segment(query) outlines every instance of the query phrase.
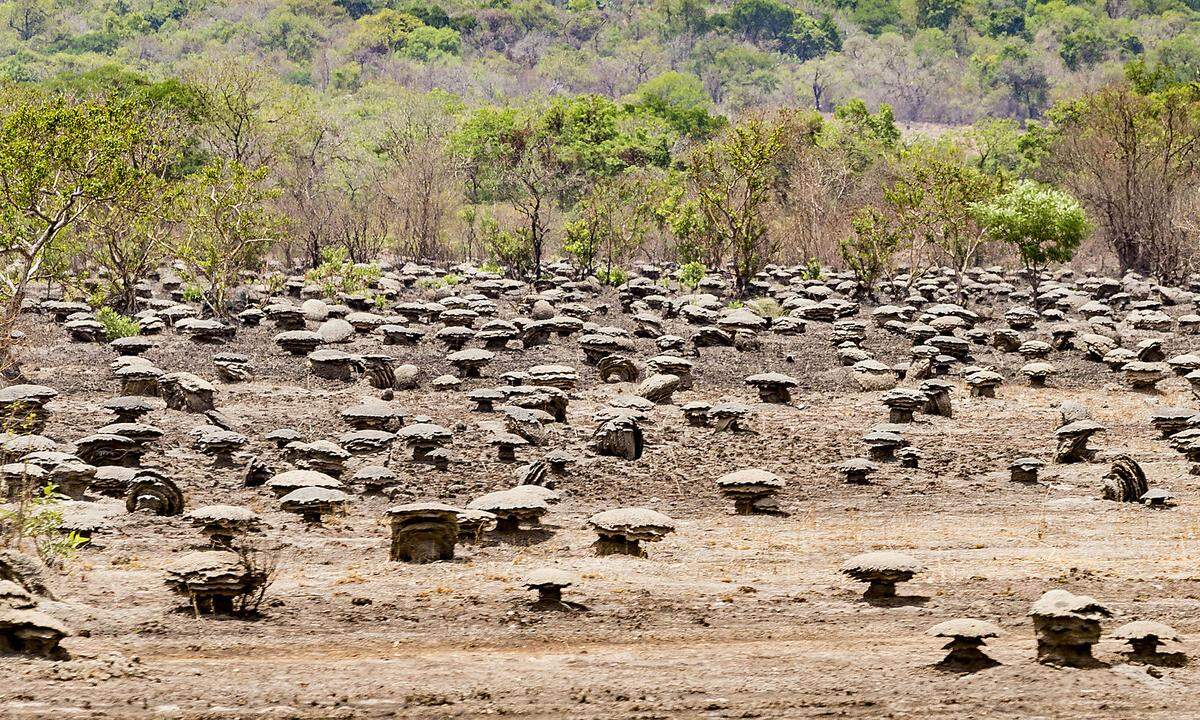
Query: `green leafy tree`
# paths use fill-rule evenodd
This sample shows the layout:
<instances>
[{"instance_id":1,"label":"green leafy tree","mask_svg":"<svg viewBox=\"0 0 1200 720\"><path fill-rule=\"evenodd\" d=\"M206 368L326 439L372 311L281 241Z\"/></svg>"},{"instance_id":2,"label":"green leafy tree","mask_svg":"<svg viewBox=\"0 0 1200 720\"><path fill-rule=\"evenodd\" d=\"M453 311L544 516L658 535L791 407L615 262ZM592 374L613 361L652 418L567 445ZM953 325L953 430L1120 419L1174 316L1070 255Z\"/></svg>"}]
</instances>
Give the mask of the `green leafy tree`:
<instances>
[{"instance_id":1,"label":"green leafy tree","mask_svg":"<svg viewBox=\"0 0 1200 720\"><path fill-rule=\"evenodd\" d=\"M282 228L282 219L271 210L268 203L279 195L278 191L268 186L266 168L250 169L235 161L217 160L186 180L179 193L178 210L181 227L177 237L170 239L172 255L185 263L191 280L201 284L204 302L213 313L220 317L228 316L230 309L228 292L238 284L240 272L256 268Z\"/></svg>"},{"instance_id":2,"label":"green leafy tree","mask_svg":"<svg viewBox=\"0 0 1200 720\"><path fill-rule=\"evenodd\" d=\"M987 201L976 204L972 211L978 223L993 240L1010 245L1016 251L1030 278L1035 306L1038 302L1041 274L1050 264L1069 261L1090 230L1082 206L1074 197L1062 191L1026 180L1016 182L1009 190Z\"/></svg>"},{"instance_id":3,"label":"green leafy tree","mask_svg":"<svg viewBox=\"0 0 1200 720\"><path fill-rule=\"evenodd\" d=\"M884 199L896 220L894 224L903 243L923 247L933 246L951 261L958 274L958 294L960 302L963 298L962 275L973 262L988 236L976 222L973 207L992 198L1000 189L998 179L964 163L945 148L927 145L917 145L907 151L903 157L898 179L884 189Z\"/></svg>"},{"instance_id":4,"label":"green leafy tree","mask_svg":"<svg viewBox=\"0 0 1200 720\"><path fill-rule=\"evenodd\" d=\"M901 22L901 15L898 0L859 0L855 3L852 15L853 20L865 31L873 35L878 35L888 30L898 27Z\"/></svg>"},{"instance_id":5,"label":"green leafy tree","mask_svg":"<svg viewBox=\"0 0 1200 720\"><path fill-rule=\"evenodd\" d=\"M394 52L403 48L411 33L424 25L418 18L410 14L389 8L385 8L375 13L361 17L356 22L357 26L347 40L351 48L359 52L376 53Z\"/></svg>"},{"instance_id":6,"label":"green leafy tree","mask_svg":"<svg viewBox=\"0 0 1200 720\"><path fill-rule=\"evenodd\" d=\"M401 56L423 61L427 61L449 57L455 57L460 53L461 45L461 38L459 32L449 27L433 27L421 25L409 32L400 51Z\"/></svg>"},{"instance_id":7,"label":"green leafy tree","mask_svg":"<svg viewBox=\"0 0 1200 720\"><path fill-rule=\"evenodd\" d=\"M964 0L916 0L916 18L918 26L924 28L934 28L946 30L954 20L961 15L964 4Z\"/></svg>"},{"instance_id":8,"label":"green leafy tree","mask_svg":"<svg viewBox=\"0 0 1200 720\"><path fill-rule=\"evenodd\" d=\"M842 49L842 37L830 15L823 15L819 20L805 15L798 15L794 21L791 29L781 40L781 49L802 61L811 60Z\"/></svg>"},{"instance_id":9,"label":"green leafy tree","mask_svg":"<svg viewBox=\"0 0 1200 720\"><path fill-rule=\"evenodd\" d=\"M1176 226L1176 210L1200 184L1200 89L1193 85L1174 85L1145 95L1121 83L1058 106L1050 113L1048 152L1041 163L1044 175L1072 192L1091 213L1123 269L1152 274L1167 282L1181 281L1193 270L1196 254L1192 240Z\"/></svg>"},{"instance_id":10,"label":"green leafy tree","mask_svg":"<svg viewBox=\"0 0 1200 720\"><path fill-rule=\"evenodd\" d=\"M0 185L5 190L0 195L0 289L4 337L31 282L48 277L48 270L64 270L66 265L46 261L57 256L57 247L67 242L85 217L102 207L123 202L141 180L144 172L131 162L139 146L153 141L149 126L137 120L135 109L127 102L94 100L78 101L59 96L47 96L36 91L9 87L0 94ZM6 341L0 362L8 365L10 348Z\"/></svg>"},{"instance_id":11,"label":"green leafy tree","mask_svg":"<svg viewBox=\"0 0 1200 720\"><path fill-rule=\"evenodd\" d=\"M633 171L624 175L598 180L575 207L576 217L566 224L564 250L575 256L584 275L591 275L598 262L603 262L603 271L608 277L616 265L626 259L640 247L652 223L651 209L646 202L648 180Z\"/></svg>"},{"instance_id":12,"label":"green leafy tree","mask_svg":"<svg viewBox=\"0 0 1200 720\"><path fill-rule=\"evenodd\" d=\"M49 0L14 0L9 3L7 22L8 27L15 31L19 39L23 41L29 41L43 32L46 28L55 11L54 3Z\"/></svg>"},{"instance_id":13,"label":"green leafy tree","mask_svg":"<svg viewBox=\"0 0 1200 720\"><path fill-rule=\"evenodd\" d=\"M878 208L866 207L856 213L851 222L852 234L839 242L839 252L846 267L855 275L856 293L860 296L873 296L876 281L890 271L894 257L904 243L902 234L890 220Z\"/></svg>"},{"instance_id":14,"label":"green leafy tree","mask_svg":"<svg viewBox=\"0 0 1200 720\"><path fill-rule=\"evenodd\" d=\"M778 40L791 31L798 12L789 5L779 0L737 0L729 11L727 23L730 28L741 33L748 39L753 41L770 40Z\"/></svg>"},{"instance_id":15,"label":"green leafy tree","mask_svg":"<svg viewBox=\"0 0 1200 720\"><path fill-rule=\"evenodd\" d=\"M738 294L745 295L753 278L770 260L777 249L768 232L767 213L773 202L780 177L779 159L785 147L781 127L760 118L752 118L730 128L718 138L697 149L688 162L688 176L694 192L695 209L702 222L701 240L708 248L707 255L716 258L730 257Z\"/></svg>"},{"instance_id":16,"label":"green leafy tree","mask_svg":"<svg viewBox=\"0 0 1200 720\"><path fill-rule=\"evenodd\" d=\"M712 103L699 77L692 74L669 71L640 84L628 101L628 107L634 110L643 109L665 120L680 135L699 140L707 139L726 125L724 117L712 113Z\"/></svg>"}]
</instances>

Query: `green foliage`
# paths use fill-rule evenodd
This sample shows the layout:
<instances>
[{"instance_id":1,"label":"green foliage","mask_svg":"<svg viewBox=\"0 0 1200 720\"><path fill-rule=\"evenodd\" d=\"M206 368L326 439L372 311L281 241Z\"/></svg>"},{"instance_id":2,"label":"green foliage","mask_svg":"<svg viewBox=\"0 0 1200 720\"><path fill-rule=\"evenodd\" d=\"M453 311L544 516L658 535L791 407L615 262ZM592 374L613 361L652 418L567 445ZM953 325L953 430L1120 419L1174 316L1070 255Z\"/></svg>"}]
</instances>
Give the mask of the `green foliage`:
<instances>
[{"instance_id":1,"label":"green foliage","mask_svg":"<svg viewBox=\"0 0 1200 720\"><path fill-rule=\"evenodd\" d=\"M389 8L385 8L375 13L361 17L357 21L357 27L350 35L347 41L351 47L360 52L385 53L401 50L412 32L424 24L417 18L410 14Z\"/></svg>"},{"instance_id":2,"label":"green foliage","mask_svg":"<svg viewBox=\"0 0 1200 720\"><path fill-rule=\"evenodd\" d=\"M954 20L960 16L965 4L964 0L916 0L916 20L919 27L946 30Z\"/></svg>"},{"instance_id":3,"label":"green foliage","mask_svg":"<svg viewBox=\"0 0 1200 720\"><path fill-rule=\"evenodd\" d=\"M199 303L203 301L205 297L203 290L195 284L187 284L182 288L181 295L184 302L193 303Z\"/></svg>"},{"instance_id":4,"label":"green foliage","mask_svg":"<svg viewBox=\"0 0 1200 720\"><path fill-rule=\"evenodd\" d=\"M669 71L642 83L627 102L630 109L643 109L665 120L680 135L702 140L710 137L726 125L724 117L712 114L712 102L699 77L691 74Z\"/></svg>"},{"instance_id":5,"label":"green foliage","mask_svg":"<svg viewBox=\"0 0 1200 720\"><path fill-rule=\"evenodd\" d=\"M893 257L904 242L901 234L878 209L867 207L856 213L852 221L853 234L840 242L839 250L846 267L855 275L858 294L873 294L874 283L890 269Z\"/></svg>"},{"instance_id":6,"label":"green foliage","mask_svg":"<svg viewBox=\"0 0 1200 720\"><path fill-rule=\"evenodd\" d=\"M900 8L897 0L857 0L851 18L865 31L873 35L877 35L889 30L895 29L901 22Z\"/></svg>"},{"instance_id":7,"label":"green foliage","mask_svg":"<svg viewBox=\"0 0 1200 720\"><path fill-rule=\"evenodd\" d=\"M1026 267L1036 272L1050 264L1069 261L1090 230L1083 209L1077 200L1065 192L1029 181L1018 181L1012 188L990 200L976 204L972 209L977 220L993 240L1011 245L1017 252Z\"/></svg>"},{"instance_id":8,"label":"green foliage","mask_svg":"<svg viewBox=\"0 0 1200 720\"><path fill-rule=\"evenodd\" d=\"M187 276L203 283L204 301L215 314L224 317L229 313L228 293L238 282L239 273L257 267L281 230L282 218L267 204L280 193L267 185L267 167L251 170L237 161L219 160L211 163L187 179L180 189L177 210L184 223L185 232L173 241L173 252L187 267Z\"/></svg>"},{"instance_id":9,"label":"green foliage","mask_svg":"<svg viewBox=\"0 0 1200 720\"><path fill-rule=\"evenodd\" d=\"M13 547L19 551L26 542L32 545L40 558L48 565L55 566L74 557L77 550L89 541L75 532L62 532L63 518L54 484L48 484L38 489L26 478L16 502L0 509L0 544Z\"/></svg>"},{"instance_id":10,"label":"green foliage","mask_svg":"<svg viewBox=\"0 0 1200 720\"><path fill-rule=\"evenodd\" d=\"M123 315L108 307L101 307L96 313L96 319L104 326L106 338L110 341L126 337L138 336L141 330L139 323L133 319Z\"/></svg>"},{"instance_id":11,"label":"green foliage","mask_svg":"<svg viewBox=\"0 0 1200 720\"><path fill-rule=\"evenodd\" d=\"M453 287L461 283L463 280L462 276L453 273L449 273L441 277L435 277L429 276L418 279L417 286L424 289L436 289Z\"/></svg>"},{"instance_id":12,"label":"green foliage","mask_svg":"<svg viewBox=\"0 0 1200 720\"><path fill-rule=\"evenodd\" d=\"M449 27L433 27L422 25L409 32L405 39L403 47L400 51L401 56L423 61L442 59L459 55L461 48L461 38L459 32Z\"/></svg>"},{"instance_id":13,"label":"green foliage","mask_svg":"<svg viewBox=\"0 0 1200 720\"><path fill-rule=\"evenodd\" d=\"M831 16L826 14L818 18L801 15L796 18L790 32L781 39L781 49L802 61L818 58L842 50L842 37Z\"/></svg>"},{"instance_id":14,"label":"green foliage","mask_svg":"<svg viewBox=\"0 0 1200 720\"><path fill-rule=\"evenodd\" d=\"M1063 61L1070 70L1078 70L1091 67L1102 61L1112 47L1111 41L1095 27L1081 27L1062 37L1059 54Z\"/></svg>"},{"instance_id":15,"label":"green foliage","mask_svg":"<svg viewBox=\"0 0 1200 720\"><path fill-rule=\"evenodd\" d=\"M609 268L601 268L596 271L595 276L604 284L612 286L618 286L623 284L628 281L628 273L623 269L619 267L613 267Z\"/></svg>"},{"instance_id":16,"label":"green foliage","mask_svg":"<svg viewBox=\"0 0 1200 720\"><path fill-rule=\"evenodd\" d=\"M760 118L753 118L728 129L722 136L697 149L689 160L688 174L694 196L694 205L683 206L688 223L699 221L698 225L687 230L702 246L711 265L717 266L726 257L731 258L738 292L745 293L750 280L769 262L776 249L768 233L766 214L774 198L782 174L778 162L784 150L783 126Z\"/></svg>"},{"instance_id":17,"label":"green foliage","mask_svg":"<svg viewBox=\"0 0 1200 720\"><path fill-rule=\"evenodd\" d=\"M905 149L897 169L899 177L882 192L891 228L903 246L935 248L951 261L961 275L970 266L988 236L977 226L973 212L974 205L990 200L1001 187L996 176L986 174L973 165L965 163L952 147L929 144L918 144Z\"/></svg>"},{"instance_id":18,"label":"green foliage","mask_svg":"<svg viewBox=\"0 0 1200 720\"><path fill-rule=\"evenodd\" d=\"M706 275L707 269L703 263L695 261L684 263L679 269L676 276L681 285L694 291Z\"/></svg>"},{"instance_id":19,"label":"green foliage","mask_svg":"<svg viewBox=\"0 0 1200 720\"><path fill-rule=\"evenodd\" d=\"M309 270L305 276L306 281L321 287L323 295L330 300L342 293L355 294L363 292L374 285L383 274L379 265L372 263L355 263L351 261L348 250L343 247L328 247L321 250L321 261L316 268Z\"/></svg>"},{"instance_id":20,"label":"green foliage","mask_svg":"<svg viewBox=\"0 0 1200 720\"><path fill-rule=\"evenodd\" d=\"M820 261L816 258L810 258L805 264L801 274L802 279L814 280L818 280L822 279L823 273Z\"/></svg>"},{"instance_id":21,"label":"green foliage","mask_svg":"<svg viewBox=\"0 0 1200 720\"><path fill-rule=\"evenodd\" d=\"M489 218L482 223L482 244L485 251L493 261L500 266L508 268L511 273L518 277L526 275L533 267L534 260L533 246L527 229L523 228L512 231L501 229L495 221Z\"/></svg>"},{"instance_id":22,"label":"green foliage","mask_svg":"<svg viewBox=\"0 0 1200 720\"><path fill-rule=\"evenodd\" d=\"M69 241L69 233L93 207L118 200L140 187L144 171L134 160L141 147L154 141L151 127L142 121L133 100L77 100L9 86L0 98L0 182L6 190L0 196L0 256L5 258L6 269L0 274L0 293L7 299L21 299L30 281L47 276L47 270L65 271L67 264L46 264L46 258L55 256L56 246Z\"/></svg>"}]
</instances>

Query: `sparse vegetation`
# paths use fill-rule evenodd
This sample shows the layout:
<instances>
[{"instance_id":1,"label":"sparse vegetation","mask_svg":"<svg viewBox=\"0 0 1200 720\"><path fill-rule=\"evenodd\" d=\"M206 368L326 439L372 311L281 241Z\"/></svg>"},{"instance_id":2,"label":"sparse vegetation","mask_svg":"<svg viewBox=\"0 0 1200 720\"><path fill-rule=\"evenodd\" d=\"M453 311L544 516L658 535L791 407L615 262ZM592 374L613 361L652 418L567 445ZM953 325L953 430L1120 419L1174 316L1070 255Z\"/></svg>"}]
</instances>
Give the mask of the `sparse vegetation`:
<instances>
[{"instance_id":1,"label":"sparse vegetation","mask_svg":"<svg viewBox=\"0 0 1200 720\"><path fill-rule=\"evenodd\" d=\"M131 318L121 314L109 307L102 307L96 313L96 318L104 327L105 335L108 340L135 336L139 334L141 329L139 324Z\"/></svg>"},{"instance_id":2,"label":"sparse vegetation","mask_svg":"<svg viewBox=\"0 0 1200 720\"><path fill-rule=\"evenodd\" d=\"M43 562L51 566L56 566L74 557L78 549L89 541L76 532L63 530L63 518L53 484L38 485L28 477L15 494L15 501L4 507L0 507L0 547L11 548L20 551L27 546L32 547Z\"/></svg>"}]
</instances>

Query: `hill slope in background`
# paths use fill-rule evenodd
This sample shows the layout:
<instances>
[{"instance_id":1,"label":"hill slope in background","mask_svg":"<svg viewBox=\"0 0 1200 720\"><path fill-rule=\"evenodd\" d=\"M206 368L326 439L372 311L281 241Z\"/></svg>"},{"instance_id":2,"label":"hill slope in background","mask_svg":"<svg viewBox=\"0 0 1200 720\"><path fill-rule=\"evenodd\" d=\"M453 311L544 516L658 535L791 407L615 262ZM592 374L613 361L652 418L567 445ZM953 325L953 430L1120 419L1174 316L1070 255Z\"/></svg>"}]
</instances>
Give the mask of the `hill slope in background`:
<instances>
[{"instance_id":1,"label":"hill slope in background","mask_svg":"<svg viewBox=\"0 0 1200 720\"><path fill-rule=\"evenodd\" d=\"M1168 65L1185 80L1200 73L1200 26L1197 0L1113 0L1071 3L1060 0L833 0L800 4L783 0L738 0L731 4L689 0L441 0L291 0L287 1L125 0L94 1L15 0L0 7L0 77L31 82L114 64L159 78L224 55L270 66L284 82L332 95L349 94L383 81L421 90L441 88L474 103L498 103L531 96L591 93L620 98L661 77L683 78L686 91L701 90L722 114L736 114L748 108L783 105L827 110L850 97L892 104L899 120L952 124L970 123L987 116L1037 117L1054 101L1120 76L1122 66L1132 60Z\"/></svg>"}]
</instances>

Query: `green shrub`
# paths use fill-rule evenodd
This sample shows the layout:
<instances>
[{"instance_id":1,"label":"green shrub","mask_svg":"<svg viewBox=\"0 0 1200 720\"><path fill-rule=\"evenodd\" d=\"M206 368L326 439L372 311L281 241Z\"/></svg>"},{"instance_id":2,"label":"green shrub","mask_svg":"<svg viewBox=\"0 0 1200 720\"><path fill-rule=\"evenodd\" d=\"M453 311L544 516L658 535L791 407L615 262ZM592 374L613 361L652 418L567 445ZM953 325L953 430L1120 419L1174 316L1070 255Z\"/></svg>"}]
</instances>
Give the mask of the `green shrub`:
<instances>
[{"instance_id":1,"label":"green shrub","mask_svg":"<svg viewBox=\"0 0 1200 720\"><path fill-rule=\"evenodd\" d=\"M141 329L139 323L129 317L123 315L108 307L102 307L96 314L96 318L104 327L106 336L109 341L139 335Z\"/></svg>"},{"instance_id":2,"label":"green shrub","mask_svg":"<svg viewBox=\"0 0 1200 720\"><path fill-rule=\"evenodd\" d=\"M321 287L323 295L329 299L333 299L340 293L352 294L361 293L378 281L382 274L382 270L377 264L371 263L358 264L351 262L348 251L342 247L324 248L321 253L321 262L317 267L307 272L305 276L306 281Z\"/></svg>"},{"instance_id":3,"label":"green shrub","mask_svg":"<svg viewBox=\"0 0 1200 720\"><path fill-rule=\"evenodd\" d=\"M677 277L680 284L694 291L706 275L707 270L704 264L697 261L693 261L683 264L677 273Z\"/></svg>"},{"instance_id":4,"label":"green shrub","mask_svg":"<svg viewBox=\"0 0 1200 720\"><path fill-rule=\"evenodd\" d=\"M818 259L814 258L810 258L805 265L805 267L801 274L804 279L814 280L818 280L822 278L822 268Z\"/></svg>"},{"instance_id":5,"label":"green shrub","mask_svg":"<svg viewBox=\"0 0 1200 720\"><path fill-rule=\"evenodd\" d=\"M625 283L628 279L628 275L626 271L619 267L614 267L609 270L598 270L595 275L603 283L608 285L617 286Z\"/></svg>"},{"instance_id":6,"label":"green shrub","mask_svg":"<svg viewBox=\"0 0 1200 720\"><path fill-rule=\"evenodd\" d=\"M56 485L48 484L40 489L28 484L16 501L0 509L0 546L13 547L18 550L27 542L32 544L38 555L47 565L53 566L73 557L77 549L89 541L75 532L64 533L62 529L63 521L59 498L55 494Z\"/></svg>"},{"instance_id":7,"label":"green shrub","mask_svg":"<svg viewBox=\"0 0 1200 720\"><path fill-rule=\"evenodd\" d=\"M183 302L194 303L198 303L203 301L204 297L203 291L198 287L194 285L188 285L183 288L182 295Z\"/></svg>"},{"instance_id":8,"label":"green shrub","mask_svg":"<svg viewBox=\"0 0 1200 720\"><path fill-rule=\"evenodd\" d=\"M503 275L504 273L504 268L496 262L488 260L482 263L479 267L479 271Z\"/></svg>"}]
</instances>

